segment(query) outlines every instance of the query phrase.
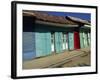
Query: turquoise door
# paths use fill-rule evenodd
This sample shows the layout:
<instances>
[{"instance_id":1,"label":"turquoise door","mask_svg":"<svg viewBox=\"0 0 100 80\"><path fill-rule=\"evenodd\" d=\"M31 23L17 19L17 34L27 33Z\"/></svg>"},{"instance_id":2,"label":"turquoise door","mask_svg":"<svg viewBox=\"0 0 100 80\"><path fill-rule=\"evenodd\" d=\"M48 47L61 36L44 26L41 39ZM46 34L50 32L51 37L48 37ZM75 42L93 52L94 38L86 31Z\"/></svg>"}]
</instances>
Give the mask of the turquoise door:
<instances>
[{"instance_id":1,"label":"turquoise door","mask_svg":"<svg viewBox=\"0 0 100 80\"><path fill-rule=\"evenodd\" d=\"M67 40L68 42L67 38L67 34L65 33L63 33L63 50L68 50L68 43Z\"/></svg>"},{"instance_id":2,"label":"turquoise door","mask_svg":"<svg viewBox=\"0 0 100 80\"><path fill-rule=\"evenodd\" d=\"M67 49L66 48L66 34L63 33L63 50Z\"/></svg>"},{"instance_id":3,"label":"turquoise door","mask_svg":"<svg viewBox=\"0 0 100 80\"><path fill-rule=\"evenodd\" d=\"M44 39L43 41L44 38L43 33L36 32L35 34L36 46L36 57L44 56L44 49L45 45L44 44Z\"/></svg>"},{"instance_id":4,"label":"turquoise door","mask_svg":"<svg viewBox=\"0 0 100 80\"><path fill-rule=\"evenodd\" d=\"M55 45L54 42L55 44L54 40L55 42L55 37L54 32L51 32L51 46L52 52L55 52Z\"/></svg>"},{"instance_id":5,"label":"turquoise door","mask_svg":"<svg viewBox=\"0 0 100 80\"><path fill-rule=\"evenodd\" d=\"M74 36L73 32L69 32L68 35L68 44L69 50L73 50L74 48Z\"/></svg>"},{"instance_id":6,"label":"turquoise door","mask_svg":"<svg viewBox=\"0 0 100 80\"><path fill-rule=\"evenodd\" d=\"M66 50L68 50L68 32L66 35Z\"/></svg>"},{"instance_id":7,"label":"turquoise door","mask_svg":"<svg viewBox=\"0 0 100 80\"><path fill-rule=\"evenodd\" d=\"M80 47L83 48L84 48L84 43L83 32L81 30L79 34L80 34Z\"/></svg>"},{"instance_id":8,"label":"turquoise door","mask_svg":"<svg viewBox=\"0 0 100 80\"><path fill-rule=\"evenodd\" d=\"M55 32L55 49L56 53L58 53L62 52L63 48L63 43L62 36L62 32Z\"/></svg>"},{"instance_id":9,"label":"turquoise door","mask_svg":"<svg viewBox=\"0 0 100 80\"><path fill-rule=\"evenodd\" d=\"M59 32L59 46L60 48L59 49L61 53L63 50L63 36L62 32Z\"/></svg>"},{"instance_id":10,"label":"turquoise door","mask_svg":"<svg viewBox=\"0 0 100 80\"><path fill-rule=\"evenodd\" d=\"M88 47L88 36L86 32L83 32L84 43L84 47Z\"/></svg>"},{"instance_id":11,"label":"turquoise door","mask_svg":"<svg viewBox=\"0 0 100 80\"><path fill-rule=\"evenodd\" d=\"M46 43L45 50L45 55L47 55L51 54L52 50L51 52L51 33L50 32L46 32L45 35L45 45Z\"/></svg>"},{"instance_id":12,"label":"turquoise door","mask_svg":"<svg viewBox=\"0 0 100 80\"><path fill-rule=\"evenodd\" d=\"M91 39L90 41L91 37L89 32L88 34L88 43L90 47L91 43Z\"/></svg>"},{"instance_id":13,"label":"turquoise door","mask_svg":"<svg viewBox=\"0 0 100 80\"><path fill-rule=\"evenodd\" d=\"M36 41L36 56L39 57L49 55L51 52L51 33L49 32L37 32L35 33L36 37L35 35Z\"/></svg>"},{"instance_id":14,"label":"turquoise door","mask_svg":"<svg viewBox=\"0 0 100 80\"><path fill-rule=\"evenodd\" d=\"M55 32L55 49L56 53L59 53L60 49L59 51L59 37L58 32Z\"/></svg>"}]
</instances>

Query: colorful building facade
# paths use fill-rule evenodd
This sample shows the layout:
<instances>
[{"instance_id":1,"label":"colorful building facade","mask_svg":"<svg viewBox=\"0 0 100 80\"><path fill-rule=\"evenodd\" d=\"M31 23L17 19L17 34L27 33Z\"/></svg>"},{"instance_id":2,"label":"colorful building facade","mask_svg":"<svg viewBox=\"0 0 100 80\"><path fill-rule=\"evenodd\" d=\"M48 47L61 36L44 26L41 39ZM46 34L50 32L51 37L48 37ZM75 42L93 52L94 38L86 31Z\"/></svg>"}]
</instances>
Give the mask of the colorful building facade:
<instances>
[{"instance_id":1,"label":"colorful building facade","mask_svg":"<svg viewBox=\"0 0 100 80\"><path fill-rule=\"evenodd\" d=\"M89 47L91 43L90 32L90 23L88 21L84 20L83 20L69 16L64 17L60 16L57 16L49 15L45 13L37 12L33 12L23 11L23 58L24 60L33 59L39 57L41 57L54 54L60 54L64 52L65 51L69 50L73 50L82 48ZM86 26L88 25L89 27Z\"/></svg>"}]
</instances>

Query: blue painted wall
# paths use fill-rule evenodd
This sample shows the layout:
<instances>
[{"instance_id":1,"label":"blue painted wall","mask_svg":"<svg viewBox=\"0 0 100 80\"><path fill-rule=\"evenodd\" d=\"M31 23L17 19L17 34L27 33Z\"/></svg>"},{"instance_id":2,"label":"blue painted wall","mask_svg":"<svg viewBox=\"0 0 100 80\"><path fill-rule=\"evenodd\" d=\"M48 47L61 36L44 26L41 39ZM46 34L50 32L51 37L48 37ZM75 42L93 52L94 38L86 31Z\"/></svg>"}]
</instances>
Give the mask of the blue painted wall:
<instances>
[{"instance_id":1,"label":"blue painted wall","mask_svg":"<svg viewBox=\"0 0 100 80\"><path fill-rule=\"evenodd\" d=\"M36 57L36 53L35 44L35 33L33 32L23 32L23 59L26 60L32 59Z\"/></svg>"}]
</instances>

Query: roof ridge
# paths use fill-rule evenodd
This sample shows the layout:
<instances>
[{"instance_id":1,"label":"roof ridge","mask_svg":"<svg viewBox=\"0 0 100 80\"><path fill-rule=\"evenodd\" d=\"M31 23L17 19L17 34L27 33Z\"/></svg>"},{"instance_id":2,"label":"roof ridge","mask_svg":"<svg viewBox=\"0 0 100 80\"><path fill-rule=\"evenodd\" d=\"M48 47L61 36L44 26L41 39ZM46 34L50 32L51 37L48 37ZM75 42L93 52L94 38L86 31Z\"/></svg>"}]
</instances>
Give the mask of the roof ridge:
<instances>
[{"instance_id":1,"label":"roof ridge","mask_svg":"<svg viewBox=\"0 0 100 80\"><path fill-rule=\"evenodd\" d=\"M90 25L90 24L87 20L83 20L83 19L71 16L64 16L66 17L62 16L57 16L48 14L48 13L36 11L23 11L23 14L26 15L32 16L36 17L36 19L44 21L57 23L66 24L86 24Z\"/></svg>"}]
</instances>

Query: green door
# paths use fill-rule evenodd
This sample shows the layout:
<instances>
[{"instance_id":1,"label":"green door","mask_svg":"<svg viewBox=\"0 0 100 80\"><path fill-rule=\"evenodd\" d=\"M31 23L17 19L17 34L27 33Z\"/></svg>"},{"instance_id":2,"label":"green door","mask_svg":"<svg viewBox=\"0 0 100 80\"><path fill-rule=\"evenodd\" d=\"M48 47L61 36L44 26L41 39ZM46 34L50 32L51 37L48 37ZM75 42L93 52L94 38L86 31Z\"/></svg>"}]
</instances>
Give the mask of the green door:
<instances>
[{"instance_id":1,"label":"green door","mask_svg":"<svg viewBox=\"0 0 100 80\"><path fill-rule=\"evenodd\" d=\"M79 34L80 34L80 47L83 48L84 48L84 43L83 32L81 30Z\"/></svg>"},{"instance_id":2,"label":"green door","mask_svg":"<svg viewBox=\"0 0 100 80\"><path fill-rule=\"evenodd\" d=\"M84 47L88 47L88 36L86 32L83 32L84 43Z\"/></svg>"},{"instance_id":3,"label":"green door","mask_svg":"<svg viewBox=\"0 0 100 80\"><path fill-rule=\"evenodd\" d=\"M51 33L49 32L37 32L35 33L36 37L35 35L36 39L35 37L36 41L36 55L37 57L49 55L51 52Z\"/></svg>"},{"instance_id":4,"label":"green door","mask_svg":"<svg viewBox=\"0 0 100 80\"><path fill-rule=\"evenodd\" d=\"M45 46L46 44L45 49L45 55L47 55L51 54L51 33L50 32L46 32L45 35Z\"/></svg>"},{"instance_id":5,"label":"green door","mask_svg":"<svg viewBox=\"0 0 100 80\"><path fill-rule=\"evenodd\" d=\"M51 32L51 46L52 52L55 52L55 45L54 42L55 44L54 40L55 42L55 37L54 32Z\"/></svg>"},{"instance_id":6,"label":"green door","mask_svg":"<svg viewBox=\"0 0 100 80\"><path fill-rule=\"evenodd\" d=\"M89 31L88 33L88 43L90 47L91 43L90 37L91 38Z\"/></svg>"},{"instance_id":7,"label":"green door","mask_svg":"<svg viewBox=\"0 0 100 80\"><path fill-rule=\"evenodd\" d=\"M62 39L63 35L62 32L59 32L59 49L61 53L63 50L63 37Z\"/></svg>"},{"instance_id":8,"label":"green door","mask_svg":"<svg viewBox=\"0 0 100 80\"><path fill-rule=\"evenodd\" d=\"M63 50L67 49L66 48L66 36L63 32Z\"/></svg>"},{"instance_id":9,"label":"green door","mask_svg":"<svg viewBox=\"0 0 100 80\"><path fill-rule=\"evenodd\" d=\"M63 33L63 50L68 50L68 47L67 42L68 44L67 39L67 33Z\"/></svg>"},{"instance_id":10,"label":"green door","mask_svg":"<svg viewBox=\"0 0 100 80\"><path fill-rule=\"evenodd\" d=\"M44 56L45 43L44 42L44 33L38 32L35 33L35 37L36 41L35 39L36 43L36 55L37 57Z\"/></svg>"},{"instance_id":11,"label":"green door","mask_svg":"<svg viewBox=\"0 0 100 80\"><path fill-rule=\"evenodd\" d=\"M68 46L69 50L73 50L74 48L74 37L73 32L69 32L68 35Z\"/></svg>"},{"instance_id":12,"label":"green door","mask_svg":"<svg viewBox=\"0 0 100 80\"><path fill-rule=\"evenodd\" d=\"M62 32L55 32L55 49L56 53L58 53L62 52L63 48L63 43L62 36Z\"/></svg>"}]
</instances>

